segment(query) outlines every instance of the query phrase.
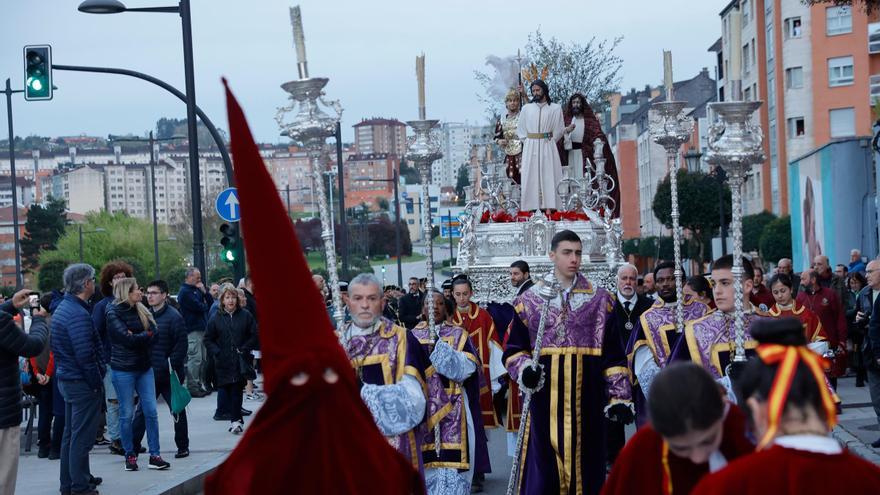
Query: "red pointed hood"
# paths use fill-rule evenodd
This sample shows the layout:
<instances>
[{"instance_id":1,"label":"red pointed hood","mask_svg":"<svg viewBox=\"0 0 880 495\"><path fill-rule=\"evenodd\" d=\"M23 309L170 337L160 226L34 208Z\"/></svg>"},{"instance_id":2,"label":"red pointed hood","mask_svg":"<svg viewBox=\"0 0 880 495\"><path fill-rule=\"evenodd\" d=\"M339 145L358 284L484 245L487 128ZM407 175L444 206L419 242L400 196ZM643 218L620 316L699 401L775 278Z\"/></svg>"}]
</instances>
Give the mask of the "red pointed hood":
<instances>
[{"instance_id":1,"label":"red pointed hood","mask_svg":"<svg viewBox=\"0 0 880 495\"><path fill-rule=\"evenodd\" d=\"M267 400L247 429L244 437L230 456L205 483L206 494L290 493L423 493L422 483L417 471L387 442L375 426L372 416L361 400L351 364L334 333L321 296L314 284L295 232L273 182L262 161L241 108L227 86L226 91L231 145L242 216L242 231L260 313L259 330ZM305 383L291 384L293 376L306 378Z\"/></svg>"}]
</instances>

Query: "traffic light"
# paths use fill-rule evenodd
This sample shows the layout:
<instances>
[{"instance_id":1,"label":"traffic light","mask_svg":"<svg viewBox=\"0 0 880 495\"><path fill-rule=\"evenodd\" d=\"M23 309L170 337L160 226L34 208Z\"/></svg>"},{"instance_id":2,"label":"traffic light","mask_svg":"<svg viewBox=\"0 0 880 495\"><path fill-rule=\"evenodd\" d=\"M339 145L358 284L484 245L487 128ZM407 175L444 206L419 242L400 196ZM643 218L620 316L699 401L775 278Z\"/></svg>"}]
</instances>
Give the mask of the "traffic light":
<instances>
[{"instance_id":1,"label":"traffic light","mask_svg":"<svg viewBox=\"0 0 880 495\"><path fill-rule=\"evenodd\" d=\"M51 50L51 46L47 45L32 45L24 47L25 85L25 90L24 95L26 100L30 101L39 100L51 100L53 96Z\"/></svg>"},{"instance_id":2,"label":"traffic light","mask_svg":"<svg viewBox=\"0 0 880 495\"><path fill-rule=\"evenodd\" d=\"M223 262L234 264L240 262L241 250L239 245L240 239L238 233L238 224L231 224L225 223L220 226L221 238L220 243L223 247L220 252L220 255Z\"/></svg>"}]
</instances>

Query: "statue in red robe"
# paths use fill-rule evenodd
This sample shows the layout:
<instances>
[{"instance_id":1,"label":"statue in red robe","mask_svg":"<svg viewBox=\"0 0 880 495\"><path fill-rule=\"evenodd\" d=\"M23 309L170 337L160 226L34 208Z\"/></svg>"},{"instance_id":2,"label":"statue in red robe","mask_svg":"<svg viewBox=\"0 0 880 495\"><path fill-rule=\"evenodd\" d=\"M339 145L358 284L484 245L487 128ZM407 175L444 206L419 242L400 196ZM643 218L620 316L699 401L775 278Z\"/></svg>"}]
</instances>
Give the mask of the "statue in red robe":
<instances>
[{"instance_id":1,"label":"statue in red robe","mask_svg":"<svg viewBox=\"0 0 880 495\"><path fill-rule=\"evenodd\" d=\"M603 143L603 155L605 159L605 174L615 182L609 196L615 201L615 207L612 217L620 217L621 200L620 195L620 184L615 159L610 147L607 137L602 130L601 124L583 95L575 92L569 99L563 110L563 119L565 127L563 138L559 143L559 150L563 171L567 171L569 178L582 178L588 170L595 176L593 160L594 152L594 142L598 137Z\"/></svg>"}]
</instances>

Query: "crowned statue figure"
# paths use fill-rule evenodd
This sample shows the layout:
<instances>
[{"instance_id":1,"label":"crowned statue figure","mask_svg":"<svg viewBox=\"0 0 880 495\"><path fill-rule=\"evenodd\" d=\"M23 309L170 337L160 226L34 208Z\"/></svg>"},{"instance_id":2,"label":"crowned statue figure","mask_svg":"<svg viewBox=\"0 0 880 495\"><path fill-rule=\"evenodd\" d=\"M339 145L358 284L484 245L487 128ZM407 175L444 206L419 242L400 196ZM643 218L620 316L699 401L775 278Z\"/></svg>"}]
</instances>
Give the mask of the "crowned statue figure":
<instances>
[{"instance_id":1,"label":"crowned statue figure","mask_svg":"<svg viewBox=\"0 0 880 495\"><path fill-rule=\"evenodd\" d=\"M503 119L499 119L496 123L495 130L495 141L505 154L506 176L512 180L517 184L521 183L520 169L523 147L523 142L517 134L517 130L520 112L522 104L520 94L514 87L505 95L505 105L508 112Z\"/></svg>"}]
</instances>

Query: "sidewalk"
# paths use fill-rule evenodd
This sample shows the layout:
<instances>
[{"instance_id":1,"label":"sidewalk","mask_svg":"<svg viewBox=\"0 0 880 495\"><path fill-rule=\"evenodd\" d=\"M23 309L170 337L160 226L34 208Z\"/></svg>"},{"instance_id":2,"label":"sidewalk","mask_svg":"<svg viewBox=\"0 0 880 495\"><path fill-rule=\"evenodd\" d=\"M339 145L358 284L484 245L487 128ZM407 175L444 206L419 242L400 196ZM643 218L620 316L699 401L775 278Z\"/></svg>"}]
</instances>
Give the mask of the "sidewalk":
<instances>
[{"instance_id":1,"label":"sidewalk","mask_svg":"<svg viewBox=\"0 0 880 495\"><path fill-rule=\"evenodd\" d=\"M158 403L161 454L164 459L171 463L171 469L164 471L147 470L148 454L139 455L139 472L126 472L123 468L123 457L110 454L106 446L95 446L90 455L90 465L93 476L102 477L104 482L97 488L101 494L150 495L179 495L200 493L203 476L222 462L234 448L241 437L227 432L229 421L213 421L217 393L204 398L193 399L187 409L190 444L190 457L175 460L176 447L173 438L172 418L164 402ZM16 493L32 495L57 495L59 491L59 460L37 459L36 434L31 453L21 452ZM243 406L256 413L262 402L244 400ZM249 425L252 415L245 418L245 429Z\"/></svg>"},{"instance_id":2,"label":"sidewalk","mask_svg":"<svg viewBox=\"0 0 880 495\"><path fill-rule=\"evenodd\" d=\"M878 419L872 407L868 387L856 388L854 376L839 379L837 392L841 399L843 411L838 417L839 424L835 429L832 435L854 453L880 466L880 449L874 449L869 445L880 437L880 426L878 426Z\"/></svg>"}]
</instances>

